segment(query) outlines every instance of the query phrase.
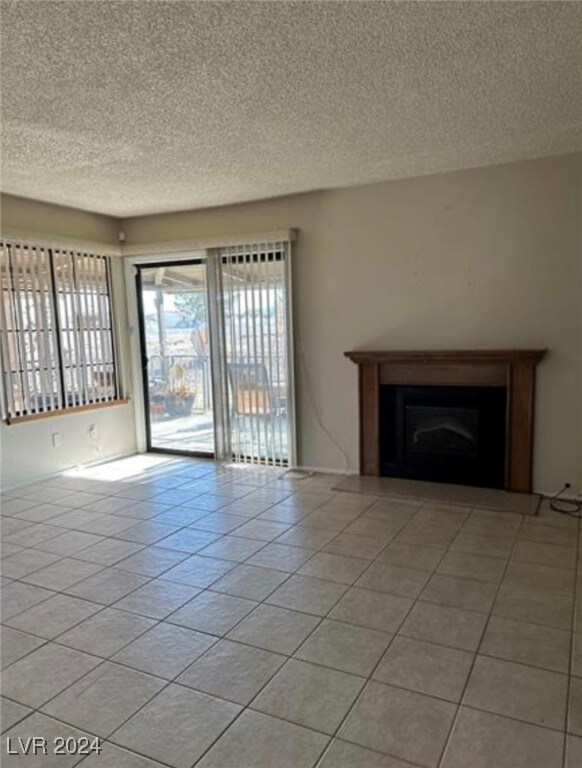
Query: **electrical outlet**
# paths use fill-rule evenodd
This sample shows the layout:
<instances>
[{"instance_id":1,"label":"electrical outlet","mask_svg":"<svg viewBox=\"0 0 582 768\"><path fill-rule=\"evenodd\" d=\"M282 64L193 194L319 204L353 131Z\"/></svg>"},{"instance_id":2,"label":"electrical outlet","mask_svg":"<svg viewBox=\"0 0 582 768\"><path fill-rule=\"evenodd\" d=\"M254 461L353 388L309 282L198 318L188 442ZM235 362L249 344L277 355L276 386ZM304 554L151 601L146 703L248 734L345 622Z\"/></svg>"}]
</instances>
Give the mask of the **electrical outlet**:
<instances>
[{"instance_id":1,"label":"electrical outlet","mask_svg":"<svg viewBox=\"0 0 582 768\"><path fill-rule=\"evenodd\" d=\"M89 428L89 435L92 440L96 440L98 435L97 428L97 426L93 424Z\"/></svg>"},{"instance_id":2,"label":"electrical outlet","mask_svg":"<svg viewBox=\"0 0 582 768\"><path fill-rule=\"evenodd\" d=\"M62 436L60 432L53 432L51 436L52 444L53 448L60 448L62 445Z\"/></svg>"}]
</instances>

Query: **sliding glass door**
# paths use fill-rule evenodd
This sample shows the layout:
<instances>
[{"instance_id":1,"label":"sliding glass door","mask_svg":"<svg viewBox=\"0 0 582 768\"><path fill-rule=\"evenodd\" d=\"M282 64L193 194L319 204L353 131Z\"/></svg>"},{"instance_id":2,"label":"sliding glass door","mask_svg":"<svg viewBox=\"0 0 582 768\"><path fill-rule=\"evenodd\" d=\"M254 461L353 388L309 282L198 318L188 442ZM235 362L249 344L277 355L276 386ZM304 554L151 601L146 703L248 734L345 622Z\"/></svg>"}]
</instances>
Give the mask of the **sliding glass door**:
<instances>
[{"instance_id":1,"label":"sliding glass door","mask_svg":"<svg viewBox=\"0 0 582 768\"><path fill-rule=\"evenodd\" d=\"M162 263L139 267L137 277L141 332L141 343L148 449L211 456L215 455L214 432L214 417L210 352L207 270L205 262Z\"/></svg>"},{"instance_id":2,"label":"sliding glass door","mask_svg":"<svg viewBox=\"0 0 582 768\"><path fill-rule=\"evenodd\" d=\"M208 250L204 259L149 263L138 267L137 278L148 449L208 456L240 462L292 467L295 462L294 413L290 285L289 242L274 242Z\"/></svg>"}]
</instances>

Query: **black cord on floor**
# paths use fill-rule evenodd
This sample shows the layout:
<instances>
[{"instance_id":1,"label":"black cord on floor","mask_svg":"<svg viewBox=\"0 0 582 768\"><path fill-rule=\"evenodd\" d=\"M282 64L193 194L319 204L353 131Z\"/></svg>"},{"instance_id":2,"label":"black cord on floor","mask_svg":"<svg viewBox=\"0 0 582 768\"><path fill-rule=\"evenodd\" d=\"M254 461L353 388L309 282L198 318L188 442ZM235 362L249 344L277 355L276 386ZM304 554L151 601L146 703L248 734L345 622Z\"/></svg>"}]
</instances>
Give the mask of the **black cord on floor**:
<instances>
[{"instance_id":1,"label":"black cord on floor","mask_svg":"<svg viewBox=\"0 0 582 768\"><path fill-rule=\"evenodd\" d=\"M577 518L582 518L582 502L574 500L558 499L571 485L567 482L562 489L550 499L550 506L552 510L564 514Z\"/></svg>"}]
</instances>

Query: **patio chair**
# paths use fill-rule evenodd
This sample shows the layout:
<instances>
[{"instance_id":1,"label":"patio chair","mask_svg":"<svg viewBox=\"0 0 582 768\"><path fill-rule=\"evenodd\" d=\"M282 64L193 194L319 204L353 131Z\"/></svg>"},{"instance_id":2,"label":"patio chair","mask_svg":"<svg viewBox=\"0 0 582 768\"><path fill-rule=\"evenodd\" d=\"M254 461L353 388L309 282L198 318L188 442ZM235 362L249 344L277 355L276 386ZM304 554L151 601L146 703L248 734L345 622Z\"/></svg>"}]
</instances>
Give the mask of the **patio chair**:
<instances>
[{"instance_id":1,"label":"patio chair","mask_svg":"<svg viewBox=\"0 0 582 768\"><path fill-rule=\"evenodd\" d=\"M233 416L268 416L274 414L273 399L267 368L264 364L254 363L232 363L227 366L231 390L231 403Z\"/></svg>"}]
</instances>

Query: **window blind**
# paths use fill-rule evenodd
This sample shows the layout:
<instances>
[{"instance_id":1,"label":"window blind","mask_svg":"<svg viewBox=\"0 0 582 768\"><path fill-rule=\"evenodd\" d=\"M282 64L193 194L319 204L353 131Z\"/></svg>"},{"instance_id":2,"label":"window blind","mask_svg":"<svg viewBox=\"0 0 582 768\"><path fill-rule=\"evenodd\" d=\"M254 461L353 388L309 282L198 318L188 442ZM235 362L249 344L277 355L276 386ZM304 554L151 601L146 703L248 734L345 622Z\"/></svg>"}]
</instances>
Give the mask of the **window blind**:
<instances>
[{"instance_id":1,"label":"window blind","mask_svg":"<svg viewBox=\"0 0 582 768\"><path fill-rule=\"evenodd\" d=\"M276 466L293 466L295 462L294 403L290 285L290 244L288 240L225 247L218 251L223 315L223 352L228 380L227 396L230 421L230 447L234 461L269 464Z\"/></svg>"},{"instance_id":2,"label":"window blind","mask_svg":"<svg viewBox=\"0 0 582 768\"><path fill-rule=\"evenodd\" d=\"M112 307L111 265L109 256L32 245L0 240L0 282L2 297L0 304L2 366L5 416L15 418L100 403L112 402L119 398L119 389Z\"/></svg>"}]
</instances>

